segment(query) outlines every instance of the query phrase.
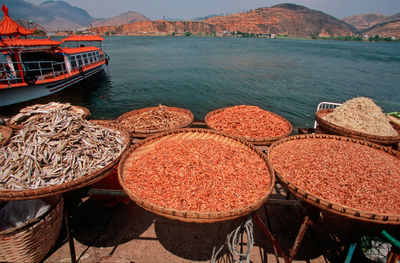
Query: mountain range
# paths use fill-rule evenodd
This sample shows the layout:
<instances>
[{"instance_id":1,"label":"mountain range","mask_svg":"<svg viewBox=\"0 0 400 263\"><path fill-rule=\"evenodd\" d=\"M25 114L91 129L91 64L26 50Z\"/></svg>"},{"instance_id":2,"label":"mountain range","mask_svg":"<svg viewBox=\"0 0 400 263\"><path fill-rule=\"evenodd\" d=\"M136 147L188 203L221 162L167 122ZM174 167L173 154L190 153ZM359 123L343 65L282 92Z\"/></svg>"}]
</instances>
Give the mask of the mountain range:
<instances>
[{"instance_id":1,"label":"mountain range","mask_svg":"<svg viewBox=\"0 0 400 263\"><path fill-rule=\"evenodd\" d=\"M295 37L308 36L344 36L358 34L388 37L395 36L400 39L400 13L390 16L383 15L378 13L362 14L339 19L317 10L313 10L303 6L292 4L283 4L255 9L251 11L228 15L212 15L185 21L172 21L168 19L164 20L152 21L140 13L128 11L109 19L91 17L86 10L73 6L63 1L46 1L39 5L32 4L23 0L1 0L8 7L10 16L15 19L22 19L30 21L43 26L48 32L74 30L90 26L94 32L100 34L112 33L126 35L133 34L143 34L160 35L189 32L196 34L221 34L225 32L244 32L256 34L269 34L286 35Z\"/></svg>"},{"instance_id":2,"label":"mountain range","mask_svg":"<svg viewBox=\"0 0 400 263\"><path fill-rule=\"evenodd\" d=\"M400 39L400 13L395 14L391 16L388 16L377 13L371 13L367 14L363 14L342 18L343 21L356 27L358 33L365 35L374 36L378 35L385 37L390 37L394 36Z\"/></svg>"}]
</instances>

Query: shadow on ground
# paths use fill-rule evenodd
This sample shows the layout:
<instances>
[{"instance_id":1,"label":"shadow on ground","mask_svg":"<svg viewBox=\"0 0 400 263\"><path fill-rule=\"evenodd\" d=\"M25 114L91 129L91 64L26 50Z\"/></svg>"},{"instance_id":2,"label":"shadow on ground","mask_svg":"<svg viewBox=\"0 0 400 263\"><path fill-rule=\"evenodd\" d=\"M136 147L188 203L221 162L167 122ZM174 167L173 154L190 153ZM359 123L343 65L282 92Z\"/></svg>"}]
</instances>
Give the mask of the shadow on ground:
<instances>
[{"instance_id":1,"label":"shadow on ground","mask_svg":"<svg viewBox=\"0 0 400 263\"><path fill-rule=\"evenodd\" d=\"M76 239L84 245L96 247L108 247L117 246L137 238L150 227L154 220L154 215L148 212L131 202L127 205L120 203L112 207L103 206L99 201L89 199L78 207L74 212L72 222L72 228Z\"/></svg>"},{"instance_id":2,"label":"shadow on ground","mask_svg":"<svg viewBox=\"0 0 400 263\"><path fill-rule=\"evenodd\" d=\"M211 260L212 255L225 243L227 234L238 224L238 220L234 220L212 223L188 223L169 219L158 216L155 222L155 230L157 238L161 245L167 250L177 256L194 261L207 261Z\"/></svg>"}]
</instances>

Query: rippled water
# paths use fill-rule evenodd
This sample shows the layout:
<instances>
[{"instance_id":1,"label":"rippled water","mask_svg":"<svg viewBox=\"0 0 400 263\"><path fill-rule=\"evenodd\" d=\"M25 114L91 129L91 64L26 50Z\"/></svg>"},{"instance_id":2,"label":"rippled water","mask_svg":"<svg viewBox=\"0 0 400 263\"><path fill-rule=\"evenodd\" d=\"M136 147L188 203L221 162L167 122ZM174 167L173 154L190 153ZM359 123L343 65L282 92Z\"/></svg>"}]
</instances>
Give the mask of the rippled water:
<instances>
[{"instance_id":1,"label":"rippled water","mask_svg":"<svg viewBox=\"0 0 400 263\"><path fill-rule=\"evenodd\" d=\"M94 119L113 119L129 110L162 104L190 109L198 120L202 120L207 112L223 107L242 104L255 105L278 114L288 119L296 127L313 127L315 109L320 101L343 102L356 96L366 96L372 98L387 112L400 110L400 43L368 42L354 42L272 39L183 37L108 37L102 45L111 58L107 72L57 94L34 102L59 101L69 101L89 108ZM5 114L27 104L0 109L0 114Z\"/></svg>"}]
</instances>

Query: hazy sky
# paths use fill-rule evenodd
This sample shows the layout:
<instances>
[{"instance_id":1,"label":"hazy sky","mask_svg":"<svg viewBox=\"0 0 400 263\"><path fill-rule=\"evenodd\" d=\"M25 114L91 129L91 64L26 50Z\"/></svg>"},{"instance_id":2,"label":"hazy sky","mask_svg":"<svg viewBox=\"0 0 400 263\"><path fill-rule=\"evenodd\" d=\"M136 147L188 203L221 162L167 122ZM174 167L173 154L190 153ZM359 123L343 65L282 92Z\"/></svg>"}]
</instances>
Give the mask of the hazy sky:
<instances>
[{"instance_id":1,"label":"hazy sky","mask_svg":"<svg viewBox=\"0 0 400 263\"><path fill-rule=\"evenodd\" d=\"M285 3L285 0L281 1L269 0L63 0L73 5L85 9L92 17L99 18L108 18L113 17L127 11L134 11L142 14L153 20L162 19L163 17L168 18L187 19L222 13L225 14L235 13L261 7L269 7L276 4ZM303 5L309 8L321 11L338 18L364 13L368 13L377 12L386 15L392 15L400 12L400 0L293 0L288 2ZM44 0L24 0L36 4L44 3Z\"/></svg>"}]
</instances>

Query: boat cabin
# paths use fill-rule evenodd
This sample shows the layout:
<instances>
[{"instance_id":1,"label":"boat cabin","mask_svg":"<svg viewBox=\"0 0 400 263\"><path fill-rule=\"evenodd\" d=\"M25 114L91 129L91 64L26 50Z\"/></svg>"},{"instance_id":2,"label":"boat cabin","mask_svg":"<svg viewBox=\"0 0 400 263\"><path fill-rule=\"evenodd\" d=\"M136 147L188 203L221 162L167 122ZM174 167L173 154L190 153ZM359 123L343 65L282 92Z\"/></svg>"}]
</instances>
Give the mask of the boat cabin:
<instances>
[{"instance_id":1,"label":"boat cabin","mask_svg":"<svg viewBox=\"0 0 400 263\"><path fill-rule=\"evenodd\" d=\"M64 78L69 78L77 74L81 74L108 63L108 58L102 51L101 43L104 39L101 37L93 35L79 35L66 37L60 41L56 41L49 38L47 39L26 38L26 36L32 34L36 29L30 30L19 25L8 16L8 11L3 4L2 10L6 14L0 24L0 34L1 38L0 43L0 89L46 83L60 80ZM92 43L98 43L97 45Z\"/></svg>"}]
</instances>

